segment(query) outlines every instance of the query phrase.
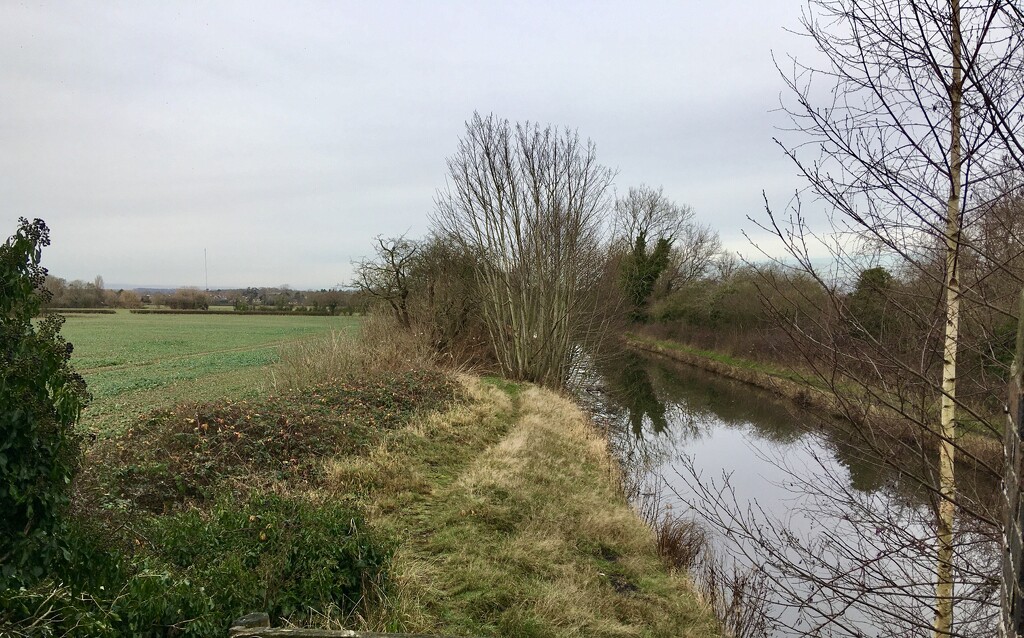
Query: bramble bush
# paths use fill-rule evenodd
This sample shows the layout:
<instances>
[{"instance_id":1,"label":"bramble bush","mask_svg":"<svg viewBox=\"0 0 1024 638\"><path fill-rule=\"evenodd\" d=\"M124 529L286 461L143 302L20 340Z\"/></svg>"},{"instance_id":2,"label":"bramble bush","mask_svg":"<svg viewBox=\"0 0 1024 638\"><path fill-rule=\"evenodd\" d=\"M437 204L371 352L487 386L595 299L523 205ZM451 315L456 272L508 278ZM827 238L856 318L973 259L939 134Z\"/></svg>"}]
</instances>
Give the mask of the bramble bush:
<instances>
[{"instance_id":1,"label":"bramble bush","mask_svg":"<svg viewBox=\"0 0 1024 638\"><path fill-rule=\"evenodd\" d=\"M381 433L400 426L416 412L440 408L455 398L457 391L450 378L438 371L374 372L357 377L317 383L289 394L251 401L221 400L209 403L180 405L147 413L120 438L100 442L92 451L100 467L106 468L103 490L131 502L133 506L153 513L172 511L186 503L207 503L231 486L266 487L276 483L303 490L319 481L325 457L362 453L379 440Z\"/></svg>"}]
</instances>

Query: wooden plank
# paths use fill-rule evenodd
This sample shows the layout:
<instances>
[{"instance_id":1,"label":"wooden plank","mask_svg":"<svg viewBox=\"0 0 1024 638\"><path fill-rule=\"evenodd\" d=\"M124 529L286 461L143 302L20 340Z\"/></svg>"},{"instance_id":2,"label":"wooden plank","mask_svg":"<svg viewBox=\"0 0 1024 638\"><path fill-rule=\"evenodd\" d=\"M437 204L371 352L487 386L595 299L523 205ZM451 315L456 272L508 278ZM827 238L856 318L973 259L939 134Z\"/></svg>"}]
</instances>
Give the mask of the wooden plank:
<instances>
[{"instance_id":1,"label":"wooden plank","mask_svg":"<svg viewBox=\"0 0 1024 638\"><path fill-rule=\"evenodd\" d=\"M349 630L329 630L290 628L251 628L241 629L236 632L233 628L230 634L231 638L282 638L286 637L293 638L446 638L438 635L396 633L360 632Z\"/></svg>"},{"instance_id":2,"label":"wooden plank","mask_svg":"<svg viewBox=\"0 0 1024 638\"><path fill-rule=\"evenodd\" d=\"M445 638L440 636L421 634L393 633L363 632L351 630L333 630L290 628L271 628L269 616L265 613L252 613L234 621L228 635L232 638L282 638L286 637L295 638Z\"/></svg>"}]
</instances>

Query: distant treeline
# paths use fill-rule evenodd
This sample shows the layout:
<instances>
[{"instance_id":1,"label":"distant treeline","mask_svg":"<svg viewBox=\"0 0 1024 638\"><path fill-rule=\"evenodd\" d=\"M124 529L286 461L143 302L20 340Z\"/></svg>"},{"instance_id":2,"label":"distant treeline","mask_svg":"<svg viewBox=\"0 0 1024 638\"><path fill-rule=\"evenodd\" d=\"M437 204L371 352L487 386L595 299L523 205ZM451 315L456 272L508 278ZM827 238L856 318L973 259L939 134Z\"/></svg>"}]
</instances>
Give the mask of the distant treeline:
<instances>
[{"instance_id":1,"label":"distant treeline","mask_svg":"<svg viewBox=\"0 0 1024 638\"><path fill-rule=\"evenodd\" d=\"M135 308L142 307L143 303L141 296L135 291L129 290L107 290L104 285L103 278L98 275L91 283L80 280L66 281L65 279L47 275L44 287L50 294L50 298L47 304L47 308L76 309L105 308Z\"/></svg>"},{"instance_id":2,"label":"distant treeline","mask_svg":"<svg viewBox=\"0 0 1024 638\"><path fill-rule=\"evenodd\" d=\"M347 290L328 290L310 291L294 290L286 286L265 288L250 287L242 289L220 290L209 293L214 296L213 302L217 305L231 305L236 312L265 312L269 310L288 311L320 312L331 315L344 314L365 313L368 305L367 295L359 291Z\"/></svg>"},{"instance_id":3,"label":"distant treeline","mask_svg":"<svg viewBox=\"0 0 1024 638\"><path fill-rule=\"evenodd\" d=\"M322 289L318 291L292 290L289 286L271 287L254 287L205 291L190 286L167 292L128 290L109 290L105 288L103 278L98 276L91 282L79 280L70 281L49 275L44 286L50 294L47 309L103 309L124 308L136 310L151 307L173 311L205 311L215 306L233 308L236 313L295 313L330 315L364 313L367 305L366 296L356 291Z\"/></svg>"},{"instance_id":4,"label":"distant treeline","mask_svg":"<svg viewBox=\"0 0 1024 638\"><path fill-rule=\"evenodd\" d=\"M814 344L829 343L847 353L845 374L863 379L876 372L863 352L869 348L886 352L893 360L886 372L921 369L920 378L938 374L942 364L942 308L933 301L942 297L942 262L936 258L928 267L915 270L875 265L854 272L829 290L809 275L781 265L732 267L670 291L656 289L648 299L644 324L633 327L654 336L670 338L700 348L797 368L828 365L827 351L813 349ZM1017 318L1013 315L1020 292L1019 281L1024 269L1024 252L1007 240L1004 245L986 246L989 253L1009 255L999 260L1000 270L978 260L964 260L961 270L964 281L972 282L971 297L965 296L962 303L958 374L962 396L984 414L1000 412L1017 339ZM892 385L911 397L910 381L900 386Z\"/></svg>"},{"instance_id":5,"label":"distant treeline","mask_svg":"<svg viewBox=\"0 0 1024 638\"><path fill-rule=\"evenodd\" d=\"M233 310L229 311L202 309L132 309L129 311L134 314L172 314L195 315L218 315L229 316L252 315L287 316L318 316L349 315L354 314L350 309L346 312L340 310L334 313L324 310L317 310L301 307L297 307L291 310L278 310L271 307L261 310ZM106 312L115 312L111 310Z\"/></svg>"}]
</instances>

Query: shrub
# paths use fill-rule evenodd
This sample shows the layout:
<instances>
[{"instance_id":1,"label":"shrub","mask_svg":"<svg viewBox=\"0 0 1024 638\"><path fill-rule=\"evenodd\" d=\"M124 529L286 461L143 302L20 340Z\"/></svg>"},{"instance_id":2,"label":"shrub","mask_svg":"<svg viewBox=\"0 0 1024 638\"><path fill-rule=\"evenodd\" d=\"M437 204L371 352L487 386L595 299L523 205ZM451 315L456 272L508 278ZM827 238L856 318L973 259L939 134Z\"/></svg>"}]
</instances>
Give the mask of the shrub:
<instances>
[{"instance_id":1,"label":"shrub","mask_svg":"<svg viewBox=\"0 0 1024 638\"><path fill-rule=\"evenodd\" d=\"M206 595L190 595L191 610L171 621L177 622L187 618L198 618L197 630L223 633L232 619L253 611L265 611L275 618L286 618L307 613L309 609L324 611L336 606L343 614L352 612L372 586L381 582L391 554L389 544L376 538L368 531L360 514L338 503L312 503L303 499L261 494L242 504L221 500L208 513L195 508L171 517L156 518L147 533L149 546L155 550L151 562L188 581ZM204 615L210 622L201 622Z\"/></svg>"},{"instance_id":2,"label":"shrub","mask_svg":"<svg viewBox=\"0 0 1024 638\"><path fill-rule=\"evenodd\" d=\"M43 311L44 313L51 314L116 314L116 310L107 308L48 308Z\"/></svg>"},{"instance_id":3,"label":"shrub","mask_svg":"<svg viewBox=\"0 0 1024 638\"><path fill-rule=\"evenodd\" d=\"M69 364L72 347L58 334L64 318L51 314L33 323L50 294L44 289L46 269L40 266L41 249L49 244L49 230L43 221L21 219L18 231L0 247L0 513L0 589L40 578L55 559L67 550L63 542L63 512L68 501L69 486L79 464L79 447L73 428L88 397L85 383Z\"/></svg>"},{"instance_id":4,"label":"shrub","mask_svg":"<svg viewBox=\"0 0 1024 638\"><path fill-rule=\"evenodd\" d=\"M255 611L266 611L274 618L301 622L306 615L336 614L344 618L386 588L386 570L392 552L390 543L370 534L360 514L343 505L270 495L255 495L240 503L220 499L209 511L193 509L173 515L149 519L136 529L138 548L133 557L106 549L85 531L69 569L63 570L69 582L48 582L29 589L10 590L0 593L0 625L13 635L48 636L52 635L224 637L233 618Z\"/></svg>"},{"instance_id":5,"label":"shrub","mask_svg":"<svg viewBox=\"0 0 1024 638\"><path fill-rule=\"evenodd\" d=\"M292 316L302 314L306 314L314 316L330 316L330 313L326 311L320 311L304 313L293 312L289 310L285 310L281 311L271 307L270 310L241 310L237 308L230 312L220 310L158 309L131 309L129 313L136 314L183 315L216 315L224 317L233 316L265 315L282 316Z\"/></svg>"}]
</instances>

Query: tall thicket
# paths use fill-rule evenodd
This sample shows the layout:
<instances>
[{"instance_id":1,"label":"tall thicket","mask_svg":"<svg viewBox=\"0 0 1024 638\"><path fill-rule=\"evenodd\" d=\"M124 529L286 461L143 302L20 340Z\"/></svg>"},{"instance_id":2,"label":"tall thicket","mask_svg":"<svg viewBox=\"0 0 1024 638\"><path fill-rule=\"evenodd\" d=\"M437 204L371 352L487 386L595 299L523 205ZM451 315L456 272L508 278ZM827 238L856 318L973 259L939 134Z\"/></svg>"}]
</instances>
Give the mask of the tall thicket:
<instances>
[{"instance_id":1,"label":"tall thicket","mask_svg":"<svg viewBox=\"0 0 1024 638\"><path fill-rule=\"evenodd\" d=\"M582 142L576 132L474 114L454 155L448 158L448 186L437 195L434 222L436 234L468 254L475 264L474 275L480 310L493 353L502 370L507 376L557 386L569 382L578 364L605 335L606 319L600 293L606 286L607 254L601 243L610 202L608 196L613 172L598 163L593 142Z\"/></svg>"},{"instance_id":2,"label":"tall thicket","mask_svg":"<svg viewBox=\"0 0 1024 638\"><path fill-rule=\"evenodd\" d=\"M629 188L626 194L616 199L614 206L614 230L610 248L613 259L617 260L620 284L627 304L626 312L633 321L646 320L648 305L653 296L663 297L678 287L693 282L704 275L721 246L716 232L694 221L694 212L689 206L677 204L665 196L661 188L642 185Z\"/></svg>"}]
</instances>

